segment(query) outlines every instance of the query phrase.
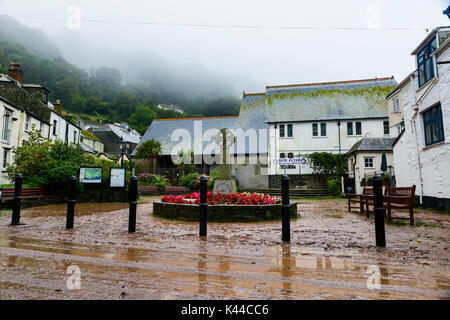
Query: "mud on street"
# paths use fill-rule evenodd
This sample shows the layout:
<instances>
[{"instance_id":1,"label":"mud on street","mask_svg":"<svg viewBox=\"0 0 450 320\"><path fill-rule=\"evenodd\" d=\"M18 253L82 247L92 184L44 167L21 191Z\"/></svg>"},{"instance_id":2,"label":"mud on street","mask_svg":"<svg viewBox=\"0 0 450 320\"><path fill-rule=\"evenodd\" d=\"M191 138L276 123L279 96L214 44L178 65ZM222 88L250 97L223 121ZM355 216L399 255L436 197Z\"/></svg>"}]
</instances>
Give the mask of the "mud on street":
<instances>
[{"instance_id":1,"label":"mud on street","mask_svg":"<svg viewBox=\"0 0 450 320\"><path fill-rule=\"evenodd\" d=\"M418 226L386 225L387 248L375 248L374 221L356 213L348 213L345 201L323 200L299 201L300 219L291 222L291 245L283 245L281 241L281 222L244 224L240 223L228 224L208 223L208 238L198 238L198 223L181 223L152 217L152 198L138 205L136 234L128 234L128 204L76 204L75 229L65 231L66 205L54 205L22 210L21 221L26 225L10 226L11 212L5 210L0 218L0 299L423 299L450 299L450 214L421 210L414 211ZM80 289L70 290L67 285L70 275L66 271L70 265L80 269Z\"/></svg>"}]
</instances>

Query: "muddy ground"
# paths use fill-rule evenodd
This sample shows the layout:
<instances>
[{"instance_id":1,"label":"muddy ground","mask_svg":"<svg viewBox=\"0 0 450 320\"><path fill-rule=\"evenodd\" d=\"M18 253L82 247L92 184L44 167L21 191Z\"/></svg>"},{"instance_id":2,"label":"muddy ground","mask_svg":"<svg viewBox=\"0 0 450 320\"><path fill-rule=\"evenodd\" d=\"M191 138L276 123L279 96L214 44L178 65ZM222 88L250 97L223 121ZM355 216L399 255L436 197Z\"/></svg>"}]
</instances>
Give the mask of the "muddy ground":
<instances>
[{"instance_id":1,"label":"muddy ground","mask_svg":"<svg viewBox=\"0 0 450 320\"><path fill-rule=\"evenodd\" d=\"M370 220L356 213L348 213L345 200L300 200L298 207L301 218L291 223L291 244L283 245L281 241L281 222L242 224L208 224L208 238L198 238L198 224L162 220L151 216L153 197L138 205L137 230L136 234L128 234L128 204L77 204L74 230L65 231L66 205L56 205L22 210L21 222L26 225L10 226L11 211L4 212L0 218L0 299L423 299L450 299L450 214L421 210L415 210L417 226L386 225L387 248L376 248L373 216ZM73 287L73 275L67 273L68 267L75 265L80 271L80 289L70 290L67 283Z\"/></svg>"}]
</instances>

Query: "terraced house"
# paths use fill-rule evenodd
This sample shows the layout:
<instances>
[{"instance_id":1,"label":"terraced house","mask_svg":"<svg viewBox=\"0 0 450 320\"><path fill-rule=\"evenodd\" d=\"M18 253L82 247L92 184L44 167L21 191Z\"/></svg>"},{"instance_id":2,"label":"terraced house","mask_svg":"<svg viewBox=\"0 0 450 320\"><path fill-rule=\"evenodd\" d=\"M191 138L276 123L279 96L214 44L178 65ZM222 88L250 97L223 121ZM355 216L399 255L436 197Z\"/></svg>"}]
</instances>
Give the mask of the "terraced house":
<instances>
[{"instance_id":1,"label":"terraced house","mask_svg":"<svg viewBox=\"0 0 450 320\"><path fill-rule=\"evenodd\" d=\"M416 58L416 67L387 97L389 104L389 118L393 136L397 137L393 144L394 160L394 165L396 169L396 180L397 186L407 186L416 185L420 202L423 206L450 211L450 182L448 173L450 169L450 33L450 26L434 28L429 34L414 50L411 54Z\"/></svg>"},{"instance_id":2,"label":"terraced house","mask_svg":"<svg viewBox=\"0 0 450 320\"><path fill-rule=\"evenodd\" d=\"M7 74L0 74L0 113L2 117L0 130L2 135L0 140L1 152L0 156L1 166L0 184L8 183L6 172L6 166L13 161L13 148L21 145L23 141L27 139L28 135L31 130L39 130L41 136L54 140L58 139L67 143L79 143L80 132L80 128L76 125L65 119L62 115L62 107L58 100L54 106L49 100L49 92L44 86L33 84L27 84L23 82L23 74L20 65L16 63L11 63Z\"/></svg>"}]
</instances>

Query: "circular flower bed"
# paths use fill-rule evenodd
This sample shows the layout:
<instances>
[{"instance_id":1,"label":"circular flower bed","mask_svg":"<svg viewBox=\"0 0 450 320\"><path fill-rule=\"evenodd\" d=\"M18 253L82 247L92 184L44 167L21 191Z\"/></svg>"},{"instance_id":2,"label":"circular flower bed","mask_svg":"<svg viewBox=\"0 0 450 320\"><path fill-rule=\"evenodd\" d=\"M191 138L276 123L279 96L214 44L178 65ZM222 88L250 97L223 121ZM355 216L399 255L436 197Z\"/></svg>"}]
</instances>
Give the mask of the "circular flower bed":
<instances>
[{"instance_id":1,"label":"circular flower bed","mask_svg":"<svg viewBox=\"0 0 450 320\"><path fill-rule=\"evenodd\" d=\"M267 194L255 193L243 193L221 194L220 193L216 194L212 192L207 192L207 201L208 205L268 205L273 204L280 203L280 197L272 196ZM200 204L200 192L195 192L190 194L184 195L166 195L162 197L161 201L168 203L177 203Z\"/></svg>"},{"instance_id":2,"label":"circular flower bed","mask_svg":"<svg viewBox=\"0 0 450 320\"><path fill-rule=\"evenodd\" d=\"M208 206L207 213L209 222L251 222L277 220L281 219L282 213L281 198L267 194L251 193L217 194L208 191L207 198ZM161 201L155 201L153 204L153 215L163 218L177 220L198 222L200 210L199 206L200 200L200 195L197 191L193 193L184 195L167 195L162 197ZM297 202L291 202L289 211L292 219L298 218L297 207Z\"/></svg>"}]
</instances>

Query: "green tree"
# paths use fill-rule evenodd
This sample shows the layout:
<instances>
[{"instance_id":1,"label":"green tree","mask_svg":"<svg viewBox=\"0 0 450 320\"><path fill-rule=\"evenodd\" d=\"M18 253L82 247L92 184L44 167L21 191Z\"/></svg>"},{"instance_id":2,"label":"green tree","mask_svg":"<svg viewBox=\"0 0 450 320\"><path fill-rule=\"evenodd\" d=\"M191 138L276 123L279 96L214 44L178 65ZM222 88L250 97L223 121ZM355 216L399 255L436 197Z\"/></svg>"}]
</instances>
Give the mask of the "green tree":
<instances>
[{"instance_id":1,"label":"green tree","mask_svg":"<svg viewBox=\"0 0 450 320\"><path fill-rule=\"evenodd\" d=\"M155 173L156 169L156 162L154 161L156 158L161 152L162 151L160 142L153 139L150 139L141 144L137 150L135 157L137 159L143 159L148 161L149 168L152 168L152 173Z\"/></svg>"},{"instance_id":2,"label":"green tree","mask_svg":"<svg viewBox=\"0 0 450 320\"><path fill-rule=\"evenodd\" d=\"M309 160L310 166L313 169L314 173L321 174L328 174L326 175L334 174L341 175L345 174L347 165L345 154L333 154L326 152L318 152L310 154L304 155Z\"/></svg>"},{"instance_id":3,"label":"green tree","mask_svg":"<svg viewBox=\"0 0 450 320\"><path fill-rule=\"evenodd\" d=\"M128 124L134 128L139 132L142 134L144 134L154 119L157 118L157 114L154 109L148 106L142 105L141 105L136 108L135 112L131 115L128 121Z\"/></svg>"},{"instance_id":4,"label":"green tree","mask_svg":"<svg viewBox=\"0 0 450 320\"><path fill-rule=\"evenodd\" d=\"M77 175L78 169L81 165L89 164L86 154L78 144L66 144L58 140L54 142L52 142L46 138L41 137L38 130L30 131L29 139L20 146L14 149L14 164L7 167L7 170L10 180L13 181L16 174L21 173L24 177L24 183L31 185L41 185L45 186L56 185L67 182L68 178L73 175Z\"/></svg>"}]
</instances>

